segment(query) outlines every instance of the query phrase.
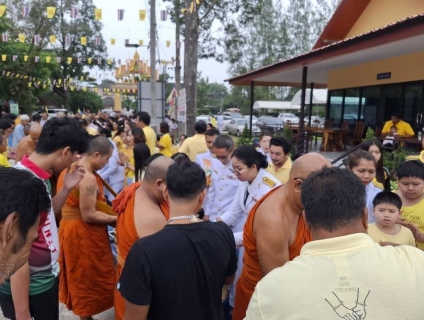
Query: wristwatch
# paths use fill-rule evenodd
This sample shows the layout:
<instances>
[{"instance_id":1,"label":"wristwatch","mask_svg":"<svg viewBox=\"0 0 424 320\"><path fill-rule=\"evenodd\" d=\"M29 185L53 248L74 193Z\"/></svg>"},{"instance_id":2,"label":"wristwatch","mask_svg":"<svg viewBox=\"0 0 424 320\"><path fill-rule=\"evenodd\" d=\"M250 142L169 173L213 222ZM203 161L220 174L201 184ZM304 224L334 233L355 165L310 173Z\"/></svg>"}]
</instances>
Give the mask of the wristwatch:
<instances>
[{"instance_id":1,"label":"wristwatch","mask_svg":"<svg viewBox=\"0 0 424 320\"><path fill-rule=\"evenodd\" d=\"M126 169L129 165L129 162L127 162L124 164L124 165Z\"/></svg>"}]
</instances>

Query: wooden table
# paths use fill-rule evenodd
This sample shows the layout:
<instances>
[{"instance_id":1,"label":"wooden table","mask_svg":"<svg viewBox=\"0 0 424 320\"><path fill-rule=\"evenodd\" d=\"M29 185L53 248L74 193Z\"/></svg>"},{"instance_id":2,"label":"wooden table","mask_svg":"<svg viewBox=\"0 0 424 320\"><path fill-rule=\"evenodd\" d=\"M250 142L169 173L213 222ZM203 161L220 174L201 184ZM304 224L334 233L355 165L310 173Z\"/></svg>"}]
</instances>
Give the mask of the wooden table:
<instances>
[{"instance_id":1,"label":"wooden table","mask_svg":"<svg viewBox=\"0 0 424 320\"><path fill-rule=\"evenodd\" d=\"M323 138L320 150L325 152L330 151L334 151L334 152L343 150L343 142L344 138L348 131L349 130L344 130L335 128L331 128L313 127L306 126L302 129L310 134L322 133ZM292 126L292 130L296 132L299 130L299 126Z\"/></svg>"},{"instance_id":2,"label":"wooden table","mask_svg":"<svg viewBox=\"0 0 424 320\"><path fill-rule=\"evenodd\" d=\"M419 151L421 151L422 147L422 141L414 137L410 138L406 138L398 137L395 136L395 138L390 140L392 140L394 144L393 149L393 150L397 148L397 144L398 145L404 146L406 144L413 145L413 149L414 148ZM380 137L376 138L378 139L382 142L387 139L388 140L386 137Z\"/></svg>"}]
</instances>

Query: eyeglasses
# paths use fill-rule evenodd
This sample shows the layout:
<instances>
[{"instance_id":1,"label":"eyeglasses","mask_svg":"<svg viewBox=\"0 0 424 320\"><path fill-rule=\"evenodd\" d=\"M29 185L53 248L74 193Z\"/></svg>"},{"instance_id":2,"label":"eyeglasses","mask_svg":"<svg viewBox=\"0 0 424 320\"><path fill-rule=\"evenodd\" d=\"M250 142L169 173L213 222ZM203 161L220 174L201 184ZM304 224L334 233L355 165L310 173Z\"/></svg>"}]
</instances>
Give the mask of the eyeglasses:
<instances>
[{"instance_id":1,"label":"eyeglasses","mask_svg":"<svg viewBox=\"0 0 424 320\"><path fill-rule=\"evenodd\" d=\"M223 160L225 160L229 157L230 153L226 154L228 155L222 156L216 156L215 154L216 159Z\"/></svg>"}]
</instances>

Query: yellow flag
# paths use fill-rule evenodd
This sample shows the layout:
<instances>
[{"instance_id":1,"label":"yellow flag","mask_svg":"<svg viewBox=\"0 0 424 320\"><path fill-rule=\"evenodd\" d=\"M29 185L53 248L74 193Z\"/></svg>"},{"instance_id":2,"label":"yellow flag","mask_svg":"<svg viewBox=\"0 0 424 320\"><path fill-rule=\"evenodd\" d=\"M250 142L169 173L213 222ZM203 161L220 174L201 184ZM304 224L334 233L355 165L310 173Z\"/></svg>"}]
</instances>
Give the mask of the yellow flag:
<instances>
[{"instance_id":1,"label":"yellow flag","mask_svg":"<svg viewBox=\"0 0 424 320\"><path fill-rule=\"evenodd\" d=\"M110 64L108 65L112 64L112 60L110 58L108 59L107 60L107 64Z\"/></svg>"},{"instance_id":2,"label":"yellow flag","mask_svg":"<svg viewBox=\"0 0 424 320\"><path fill-rule=\"evenodd\" d=\"M91 64L92 62L92 58L87 58L88 64Z\"/></svg>"},{"instance_id":3,"label":"yellow flag","mask_svg":"<svg viewBox=\"0 0 424 320\"><path fill-rule=\"evenodd\" d=\"M51 57L50 56L46 56L46 63L50 63L51 59Z\"/></svg>"},{"instance_id":4,"label":"yellow flag","mask_svg":"<svg viewBox=\"0 0 424 320\"><path fill-rule=\"evenodd\" d=\"M86 91L87 89L88 88L84 86L83 89L83 91Z\"/></svg>"},{"instance_id":5,"label":"yellow flag","mask_svg":"<svg viewBox=\"0 0 424 320\"><path fill-rule=\"evenodd\" d=\"M47 18L50 19L54 17L56 11L56 7L47 7Z\"/></svg>"},{"instance_id":6,"label":"yellow flag","mask_svg":"<svg viewBox=\"0 0 424 320\"><path fill-rule=\"evenodd\" d=\"M171 41L167 40L169 41L166 41L166 47L168 47L169 48L171 44Z\"/></svg>"},{"instance_id":7,"label":"yellow flag","mask_svg":"<svg viewBox=\"0 0 424 320\"><path fill-rule=\"evenodd\" d=\"M87 44L87 38L85 37L81 37L81 45L86 46Z\"/></svg>"},{"instance_id":8,"label":"yellow flag","mask_svg":"<svg viewBox=\"0 0 424 320\"><path fill-rule=\"evenodd\" d=\"M25 62L28 61L29 56L28 55L24 55L24 60Z\"/></svg>"},{"instance_id":9,"label":"yellow flag","mask_svg":"<svg viewBox=\"0 0 424 320\"><path fill-rule=\"evenodd\" d=\"M194 9L194 3L193 1L190 5L190 13L193 13Z\"/></svg>"},{"instance_id":10,"label":"yellow flag","mask_svg":"<svg viewBox=\"0 0 424 320\"><path fill-rule=\"evenodd\" d=\"M112 38L111 41L111 45L115 45L116 41L115 38Z\"/></svg>"},{"instance_id":11,"label":"yellow flag","mask_svg":"<svg viewBox=\"0 0 424 320\"><path fill-rule=\"evenodd\" d=\"M0 5L0 17L3 16L6 10L7 6L5 5Z\"/></svg>"},{"instance_id":12,"label":"yellow flag","mask_svg":"<svg viewBox=\"0 0 424 320\"><path fill-rule=\"evenodd\" d=\"M70 64L72 63L72 57L68 57L67 59L67 63Z\"/></svg>"},{"instance_id":13,"label":"yellow flag","mask_svg":"<svg viewBox=\"0 0 424 320\"><path fill-rule=\"evenodd\" d=\"M3 54L2 57L2 61L6 61L7 57L8 56Z\"/></svg>"},{"instance_id":14,"label":"yellow flag","mask_svg":"<svg viewBox=\"0 0 424 320\"><path fill-rule=\"evenodd\" d=\"M102 20L102 9L100 9L96 8L95 11L95 20Z\"/></svg>"},{"instance_id":15,"label":"yellow flag","mask_svg":"<svg viewBox=\"0 0 424 320\"><path fill-rule=\"evenodd\" d=\"M143 46L143 40L139 40L139 45L142 46Z\"/></svg>"},{"instance_id":16,"label":"yellow flag","mask_svg":"<svg viewBox=\"0 0 424 320\"><path fill-rule=\"evenodd\" d=\"M62 79L58 79L58 84L60 85L62 83Z\"/></svg>"},{"instance_id":17,"label":"yellow flag","mask_svg":"<svg viewBox=\"0 0 424 320\"><path fill-rule=\"evenodd\" d=\"M25 36L24 34L19 34L18 36L19 42L23 43L24 42L26 37Z\"/></svg>"},{"instance_id":18,"label":"yellow flag","mask_svg":"<svg viewBox=\"0 0 424 320\"><path fill-rule=\"evenodd\" d=\"M139 20L141 21L145 21L146 15L146 10L139 10Z\"/></svg>"},{"instance_id":19,"label":"yellow flag","mask_svg":"<svg viewBox=\"0 0 424 320\"><path fill-rule=\"evenodd\" d=\"M31 87L32 86L32 82L28 82L28 87Z\"/></svg>"},{"instance_id":20,"label":"yellow flag","mask_svg":"<svg viewBox=\"0 0 424 320\"><path fill-rule=\"evenodd\" d=\"M53 44L56 42L56 36L52 35L49 37L50 42Z\"/></svg>"}]
</instances>

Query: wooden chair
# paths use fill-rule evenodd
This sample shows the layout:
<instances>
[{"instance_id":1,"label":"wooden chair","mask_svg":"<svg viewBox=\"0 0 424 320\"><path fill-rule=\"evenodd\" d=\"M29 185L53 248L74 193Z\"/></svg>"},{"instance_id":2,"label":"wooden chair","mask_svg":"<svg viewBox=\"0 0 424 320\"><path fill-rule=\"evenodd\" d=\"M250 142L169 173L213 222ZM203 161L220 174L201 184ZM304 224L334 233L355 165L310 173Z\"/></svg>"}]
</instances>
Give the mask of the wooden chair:
<instances>
[{"instance_id":1,"label":"wooden chair","mask_svg":"<svg viewBox=\"0 0 424 320\"><path fill-rule=\"evenodd\" d=\"M333 121L328 119L329 120L325 120L324 124L324 128L332 128L333 124ZM316 132L311 134L311 137L315 137L315 145L317 145L317 139L318 137L322 137L323 136L322 133L318 132Z\"/></svg>"},{"instance_id":2,"label":"wooden chair","mask_svg":"<svg viewBox=\"0 0 424 320\"><path fill-rule=\"evenodd\" d=\"M340 129L342 130L346 130L346 134L344 134L342 138L343 142L344 150L346 150L346 148L349 132L349 125L348 121L344 120L341 125Z\"/></svg>"},{"instance_id":3,"label":"wooden chair","mask_svg":"<svg viewBox=\"0 0 424 320\"><path fill-rule=\"evenodd\" d=\"M352 147L361 143L362 141L365 125L363 121L358 121L355 127L354 133L350 139L350 143L351 147Z\"/></svg>"}]
</instances>

